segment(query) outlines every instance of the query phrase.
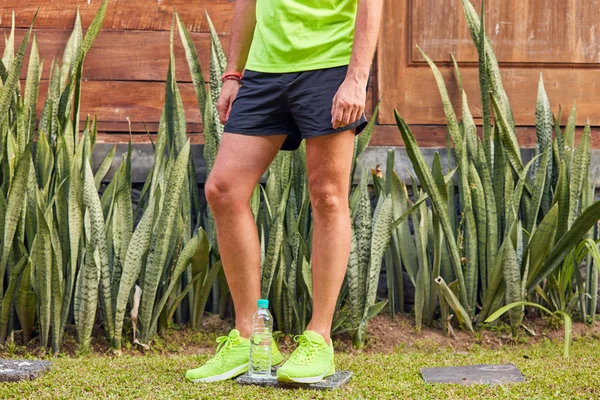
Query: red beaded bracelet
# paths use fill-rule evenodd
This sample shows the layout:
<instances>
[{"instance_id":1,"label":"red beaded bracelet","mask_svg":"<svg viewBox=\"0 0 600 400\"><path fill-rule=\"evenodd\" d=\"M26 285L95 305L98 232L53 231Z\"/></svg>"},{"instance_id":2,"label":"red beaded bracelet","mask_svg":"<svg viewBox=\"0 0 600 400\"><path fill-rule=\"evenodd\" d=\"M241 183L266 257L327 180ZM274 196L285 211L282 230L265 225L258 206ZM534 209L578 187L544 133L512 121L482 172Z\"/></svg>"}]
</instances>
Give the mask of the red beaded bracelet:
<instances>
[{"instance_id":1,"label":"red beaded bracelet","mask_svg":"<svg viewBox=\"0 0 600 400\"><path fill-rule=\"evenodd\" d=\"M223 83L227 80L232 80L241 81L242 77L242 75L240 72L234 71L232 72L227 72L222 75L221 79Z\"/></svg>"}]
</instances>

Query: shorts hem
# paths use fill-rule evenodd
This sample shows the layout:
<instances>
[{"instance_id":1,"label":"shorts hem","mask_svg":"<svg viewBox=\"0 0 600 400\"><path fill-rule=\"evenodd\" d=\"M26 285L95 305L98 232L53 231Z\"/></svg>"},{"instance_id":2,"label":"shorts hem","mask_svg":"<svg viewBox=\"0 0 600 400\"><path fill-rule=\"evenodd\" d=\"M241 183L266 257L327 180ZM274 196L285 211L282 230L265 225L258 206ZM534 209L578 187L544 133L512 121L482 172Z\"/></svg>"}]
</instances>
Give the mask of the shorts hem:
<instances>
[{"instance_id":1,"label":"shorts hem","mask_svg":"<svg viewBox=\"0 0 600 400\"><path fill-rule=\"evenodd\" d=\"M244 129L233 129L225 125L224 131L225 133L234 134L238 134L248 136L277 136L279 135L284 136L288 136L293 134L289 132L265 132L264 130Z\"/></svg>"},{"instance_id":2,"label":"shorts hem","mask_svg":"<svg viewBox=\"0 0 600 400\"><path fill-rule=\"evenodd\" d=\"M357 121L341 128L324 130L319 132L308 135L303 135L303 138L306 139L318 137L343 132L349 130L356 129L356 135L360 134L366 127L368 123L367 119L364 117Z\"/></svg>"}]
</instances>

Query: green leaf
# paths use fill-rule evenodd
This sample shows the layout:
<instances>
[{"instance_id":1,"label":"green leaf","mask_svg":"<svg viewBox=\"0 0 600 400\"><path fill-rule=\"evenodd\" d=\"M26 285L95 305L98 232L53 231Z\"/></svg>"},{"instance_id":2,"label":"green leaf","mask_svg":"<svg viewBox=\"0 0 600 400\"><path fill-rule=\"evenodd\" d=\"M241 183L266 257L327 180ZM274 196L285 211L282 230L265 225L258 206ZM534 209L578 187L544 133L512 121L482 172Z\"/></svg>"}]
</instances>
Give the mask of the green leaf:
<instances>
[{"instance_id":1,"label":"green leaf","mask_svg":"<svg viewBox=\"0 0 600 400\"><path fill-rule=\"evenodd\" d=\"M559 266L570 251L577 246L577 245L584 236L600 219L600 201L593 204L584 210L574 222L572 226L560 239L542 265L538 274L533 275L527 282L527 288L529 291L539 284L551 273Z\"/></svg>"},{"instance_id":2,"label":"green leaf","mask_svg":"<svg viewBox=\"0 0 600 400\"><path fill-rule=\"evenodd\" d=\"M120 349L123 323L125 313L128 300L133 287L142 269L143 260L149 249L152 237L155 211L155 206L154 202L150 202L133 234L130 242L127 251L119 286L118 296L116 297L115 318L115 337L113 345L116 350Z\"/></svg>"},{"instance_id":3,"label":"green leaf","mask_svg":"<svg viewBox=\"0 0 600 400\"><path fill-rule=\"evenodd\" d=\"M458 279L460 299L462 304L468 304L468 298L459 254L453 231L448 216L448 207L442 196L438 190L433 177L417 145L414 137L410 130L396 111L395 116L408 154L419 180L431 198L433 210L439 217L443 232L445 236L448 247L453 268Z\"/></svg>"},{"instance_id":4,"label":"green leaf","mask_svg":"<svg viewBox=\"0 0 600 400\"><path fill-rule=\"evenodd\" d=\"M77 332L80 349L85 353L89 351L92 332L94 325L98 301L98 289L101 274L100 269L96 262L99 258L97 252L93 248L91 242L87 242L85 257L85 261L79 274L79 278L75 293L76 299L75 304L78 306L75 308Z\"/></svg>"},{"instance_id":5,"label":"green leaf","mask_svg":"<svg viewBox=\"0 0 600 400\"><path fill-rule=\"evenodd\" d=\"M179 208L183 184L187 175L190 151L189 140L179 154L172 169L166 189L163 207L160 212L148 256L142 287L142 293L139 314L141 328L141 342L147 344L154 333L150 331L150 324L153 313L155 299L160 280L167 260L167 255L173 234L176 214Z\"/></svg>"},{"instance_id":6,"label":"green leaf","mask_svg":"<svg viewBox=\"0 0 600 400\"><path fill-rule=\"evenodd\" d=\"M3 238L0 261L0 298L2 297L3 285L6 266L17 227L25 201L24 201L27 188L27 184L31 162L31 145L28 145L25 151L18 161L14 178L10 187L6 204L6 209L4 219L4 223Z\"/></svg>"},{"instance_id":7,"label":"green leaf","mask_svg":"<svg viewBox=\"0 0 600 400\"><path fill-rule=\"evenodd\" d=\"M177 11L175 15L177 22L178 31L182 42L191 76L201 115L205 116L206 101L207 95L203 72L199 63L196 46L191 38L189 33L185 26L182 22Z\"/></svg>"},{"instance_id":8,"label":"green leaf","mask_svg":"<svg viewBox=\"0 0 600 400\"><path fill-rule=\"evenodd\" d=\"M151 324L151 331L155 331L159 316L163 310L169 297L176 286L180 282L179 279L181 275L187 268L190 265L199 245L199 237L197 233L186 243L177 260L175 267L172 272L170 278L170 282L168 287L158 302L153 314Z\"/></svg>"},{"instance_id":9,"label":"green leaf","mask_svg":"<svg viewBox=\"0 0 600 400\"><path fill-rule=\"evenodd\" d=\"M0 323L0 343L4 344L6 339L9 321L12 316L13 307L13 303L15 299L15 293L17 289L18 281L29 261L28 257L24 256L21 259L14 268L10 275L9 283L4 297L1 302Z\"/></svg>"},{"instance_id":10,"label":"green leaf","mask_svg":"<svg viewBox=\"0 0 600 400\"><path fill-rule=\"evenodd\" d=\"M40 60L36 36L34 35L32 42L26 79L24 97L25 121L27 125L27 142L33 140L35 130L36 118L36 109L39 91L39 86L42 70L42 66ZM20 143L22 152L24 149L25 143Z\"/></svg>"},{"instance_id":11,"label":"green leaf","mask_svg":"<svg viewBox=\"0 0 600 400\"><path fill-rule=\"evenodd\" d=\"M104 215L93 177L92 171L89 160L85 160L84 170L83 203L89 216L90 226L89 225L91 247L94 254L95 262L100 271L100 300L103 306L104 315L106 322L107 335L111 338L114 336L114 321L111 290L111 279L112 281L111 268L109 262L108 246L106 241L105 230Z\"/></svg>"},{"instance_id":12,"label":"green leaf","mask_svg":"<svg viewBox=\"0 0 600 400\"><path fill-rule=\"evenodd\" d=\"M512 240L508 240L507 244L504 248L502 266L503 273L506 286L505 298L507 304L523 301L523 297L521 287L521 268L517 260L517 255ZM509 310L509 314L513 335L516 335L518 329L521 324L524 314L524 307L516 307Z\"/></svg>"},{"instance_id":13,"label":"green leaf","mask_svg":"<svg viewBox=\"0 0 600 400\"><path fill-rule=\"evenodd\" d=\"M117 146L116 144L106 155L101 164L95 175L94 179L97 192L99 190L102 182L111 167L115 157Z\"/></svg>"},{"instance_id":14,"label":"green leaf","mask_svg":"<svg viewBox=\"0 0 600 400\"><path fill-rule=\"evenodd\" d=\"M589 174L589 169L591 158L591 130L588 122L585 127L578 146L574 154L569 183L569 193L568 226L570 227L579 212L581 195L584 183L586 178Z\"/></svg>"},{"instance_id":15,"label":"green leaf","mask_svg":"<svg viewBox=\"0 0 600 400\"><path fill-rule=\"evenodd\" d=\"M31 33L37 16L37 11L31 25L24 37L15 58L10 57L2 61L7 61L12 58L11 66L7 66L8 70L8 76L6 81L0 92L0 125L2 125L7 117L9 108L13 99L14 93L18 86L24 57ZM12 50L7 45L6 51L12 54Z\"/></svg>"},{"instance_id":16,"label":"green leaf","mask_svg":"<svg viewBox=\"0 0 600 400\"><path fill-rule=\"evenodd\" d=\"M473 330L472 324L468 313L461 304L459 300L451 289L447 285L442 277L437 277L435 281L439 286L441 294L448 305L454 312L461 327L469 329L470 331L474 331Z\"/></svg>"}]
</instances>

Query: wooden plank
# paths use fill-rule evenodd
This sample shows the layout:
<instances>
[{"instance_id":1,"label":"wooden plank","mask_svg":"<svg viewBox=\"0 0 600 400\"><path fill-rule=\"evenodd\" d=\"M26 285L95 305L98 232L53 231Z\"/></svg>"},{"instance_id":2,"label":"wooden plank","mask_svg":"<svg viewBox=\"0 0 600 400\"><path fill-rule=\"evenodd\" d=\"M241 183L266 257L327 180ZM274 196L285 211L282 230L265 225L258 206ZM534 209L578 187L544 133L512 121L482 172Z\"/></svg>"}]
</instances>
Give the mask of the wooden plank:
<instances>
[{"instance_id":1,"label":"wooden plank","mask_svg":"<svg viewBox=\"0 0 600 400\"><path fill-rule=\"evenodd\" d=\"M379 122L384 125L394 123L393 109L397 109L409 124L434 125L444 125L445 119L439 93L432 73L426 64L411 62L413 41L408 33L416 31L411 28L412 15L421 11L413 9L414 0L405 0L399 3L393 0L385 0L385 15L379 44L378 59L378 95L383 98ZM582 126L588 120L594 126L600 126L600 94L597 69L591 68L589 63L583 68L565 67L547 67L542 63L529 63L526 58L523 62L502 68L501 72L505 88L511 101L516 123L523 126L533 126L535 122L535 111L539 73L543 72L546 88L552 106L555 111L560 103L567 109L577 100L578 113L577 124ZM461 68L466 92L475 118L482 118L477 65L466 65ZM456 113L460 115L460 97L451 65L446 63L438 65L446 81L450 96L455 106ZM429 42L436 45L436 39L430 36L427 43L419 43L426 49ZM439 28L447 35L454 34L455 29ZM450 11L443 7L438 10L431 8L430 12L442 13ZM512 4L513 10L517 3L502 3L505 8ZM456 8L460 9L460 2L452 2ZM394 41L386 40L390 37L399 38ZM518 61L516 54L511 60ZM437 22L436 26L442 23L442 19ZM468 35L466 28L461 28ZM451 14L448 19L454 18Z\"/></svg>"},{"instance_id":2,"label":"wooden plank","mask_svg":"<svg viewBox=\"0 0 600 400\"><path fill-rule=\"evenodd\" d=\"M488 34L494 46L499 61L505 63L584 64L600 64L600 48L597 44L597 38L600 34L599 9L600 3L596 0L563 1L531 0L504 0L500 2L487 2L485 16ZM419 44L435 62L451 62L451 53L460 61L477 61L477 53L470 36L460 2L441 2L437 0L408 0L411 8L410 27L412 61L424 61L415 45ZM474 0L472 5L480 11L481 0Z\"/></svg>"},{"instance_id":3,"label":"wooden plank","mask_svg":"<svg viewBox=\"0 0 600 400\"><path fill-rule=\"evenodd\" d=\"M88 115L97 117L100 130L110 132L129 132L129 121L133 132L145 132L144 122L150 132L156 132L164 101L165 84L161 82L123 81L84 81L82 84L81 115L82 122ZM200 113L194 89L191 83L180 83L179 86L185 110L188 132L200 132L202 119ZM41 115L48 87L48 80L43 80L40 85L40 96L37 107L37 116ZM368 100L373 96L368 92ZM367 106L371 107L370 101Z\"/></svg>"},{"instance_id":4,"label":"wooden plank","mask_svg":"<svg viewBox=\"0 0 600 400\"><path fill-rule=\"evenodd\" d=\"M159 0L155 1L141 0L110 0L108 6L103 26L104 30L170 30L174 11L177 11L190 31L197 32L209 32L205 11L209 14L218 32L230 32L234 1L228 0ZM12 11L15 10L16 27L24 28L29 26L35 13L39 10L35 26L58 29L71 29L74 23L77 7L79 7L84 28L89 25L101 4L102 0L2 0L2 5L0 9L0 27L10 27Z\"/></svg>"},{"instance_id":5,"label":"wooden plank","mask_svg":"<svg viewBox=\"0 0 600 400\"><path fill-rule=\"evenodd\" d=\"M419 146L423 148L446 148L446 127L435 125L430 126L418 125L411 125L411 130L414 135ZM405 147L398 129L395 125L376 125L373 137L370 145L373 147ZM534 148L536 143L536 135L535 128L531 127L517 127L517 134L518 142L522 148ZM121 133L109 133L99 126L99 130L104 133L99 133L97 142L102 143L127 143L130 135ZM204 144L204 139L203 134L199 132L187 134L193 144ZM151 142L147 135L135 134L132 137L132 142L142 144ZM596 128L592 135L592 147L596 148L600 148L600 134ZM583 130L580 128L576 130L576 142L578 142ZM156 135L152 133L151 137L156 141Z\"/></svg>"},{"instance_id":6,"label":"wooden plank","mask_svg":"<svg viewBox=\"0 0 600 400\"><path fill-rule=\"evenodd\" d=\"M124 80L165 81L169 63L169 40L170 33L166 31L122 31L101 31L87 56L83 73L83 80ZM52 61L55 57L62 63L62 54L71 32L70 30L44 29L35 29L41 58L45 60L43 78L48 79ZM190 33L196 46L200 62L206 81L208 79L210 52L210 35L206 33ZM179 82L191 82L189 71L183 48L178 34L175 33L174 50L176 61L176 77ZM18 29L15 36L18 44L26 33L26 29ZM226 50L229 44L229 35L221 35L221 42ZM27 64L29 56L28 51L21 77L26 77ZM0 34L9 35L9 29L1 28ZM0 50L4 51L3 43Z\"/></svg>"},{"instance_id":7,"label":"wooden plank","mask_svg":"<svg viewBox=\"0 0 600 400\"><path fill-rule=\"evenodd\" d=\"M88 81L82 83L81 117L84 121L87 115L96 116L99 122L116 122L127 124L128 119L141 128L142 122L158 124L164 102L165 84L160 82L140 82L132 81L128 82L114 81ZM186 121L197 124L201 122L200 113L192 83L179 84L180 91L185 108ZM41 96L38 102L37 115L41 115L42 110L47 91L48 81L42 81L40 87Z\"/></svg>"},{"instance_id":8,"label":"wooden plank","mask_svg":"<svg viewBox=\"0 0 600 400\"><path fill-rule=\"evenodd\" d=\"M408 77L403 84L404 93L399 93L393 85L384 85L381 89L386 102L379 122L383 124L394 124L393 109L397 109L409 124L446 124L439 91L432 73L428 67L422 68L411 68L407 71ZM553 110L557 111L559 104L570 110L573 102L577 101L577 124L581 126L588 121L594 126L600 126L600 85L597 71L589 69L578 70L568 69L543 69L543 75L546 89ZM535 125L535 111L540 70L526 67L519 68L506 68L501 71L504 85L510 100L517 125ZM465 90L468 96L470 107L475 118L482 118L477 67L461 67ZM452 68L444 67L440 69L445 79L449 93L457 114L461 114L460 95ZM390 73L384 71L386 82L390 82Z\"/></svg>"},{"instance_id":9,"label":"wooden plank","mask_svg":"<svg viewBox=\"0 0 600 400\"><path fill-rule=\"evenodd\" d=\"M141 134L136 134L130 135L126 134L104 133L98 132L96 143L109 144L123 144L128 143L130 138L133 144L147 144L151 143L150 137L152 140L155 144L157 139L157 134L151 134L150 136ZM195 133L191 134L187 134L191 144L204 144L204 138L203 134L199 133Z\"/></svg>"}]
</instances>

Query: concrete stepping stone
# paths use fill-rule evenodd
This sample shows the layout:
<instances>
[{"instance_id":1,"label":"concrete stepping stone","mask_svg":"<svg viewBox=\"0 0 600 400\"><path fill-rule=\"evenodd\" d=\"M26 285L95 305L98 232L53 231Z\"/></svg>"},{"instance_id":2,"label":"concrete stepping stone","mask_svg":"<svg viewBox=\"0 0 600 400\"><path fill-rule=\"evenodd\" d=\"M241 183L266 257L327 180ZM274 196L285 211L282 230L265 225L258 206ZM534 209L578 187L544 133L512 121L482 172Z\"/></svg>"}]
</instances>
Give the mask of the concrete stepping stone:
<instances>
[{"instance_id":1,"label":"concrete stepping stone","mask_svg":"<svg viewBox=\"0 0 600 400\"><path fill-rule=\"evenodd\" d=\"M429 368L422 368L420 371L426 383L451 383L467 385L478 384L484 384L493 385L511 383L525 383L524 378L516 366L512 364L507 364L503 365L480 365L451 367Z\"/></svg>"},{"instance_id":2,"label":"concrete stepping stone","mask_svg":"<svg viewBox=\"0 0 600 400\"><path fill-rule=\"evenodd\" d=\"M272 370L272 378L250 378L247 373L237 378L236 382L241 385L253 385L267 387L276 387L281 388L296 389L300 388L314 390L331 390L340 388L349 381L353 374L351 371L336 371L334 375L328 377L317 383L309 384L286 383L277 381L276 370Z\"/></svg>"},{"instance_id":3,"label":"concrete stepping stone","mask_svg":"<svg viewBox=\"0 0 600 400\"><path fill-rule=\"evenodd\" d=\"M25 380L34 380L45 374L50 368L52 363L48 361L38 360L10 360L0 359L0 382L15 382Z\"/></svg>"}]
</instances>

